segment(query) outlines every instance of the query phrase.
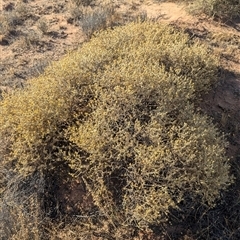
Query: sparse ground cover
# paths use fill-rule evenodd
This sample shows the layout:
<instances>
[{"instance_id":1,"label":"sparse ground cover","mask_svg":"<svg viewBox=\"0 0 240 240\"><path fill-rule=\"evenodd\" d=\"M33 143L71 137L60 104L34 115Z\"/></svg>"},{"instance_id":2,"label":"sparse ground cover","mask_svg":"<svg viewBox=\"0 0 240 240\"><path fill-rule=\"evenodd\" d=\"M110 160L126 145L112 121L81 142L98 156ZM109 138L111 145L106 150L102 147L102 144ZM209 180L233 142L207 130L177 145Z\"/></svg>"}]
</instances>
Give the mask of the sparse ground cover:
<instances>
[{"instance_id":1,"label":"sparse ground cover","mask_svg":"<svg viewBox=\"0 0 240 240\"><path fill-rule=\"evenodd\" d=\"M1 207L0 216L3 223L0 234L5 239L239 239L240 233L240 169L240 131L239 127L240 85L239 48L240 42L239 25L234 18L239 15L229 16L230 22L216 22L203 15L197 17L189 15L185 10L185 4L146 1L118 2L76 1L33 1L3 2L0 27L1 41L1 77L0 82L2 94L18 87L26 89L4 99L1 109L2 121L0 154L2 158L1 177ZM175 30L185 32L189 43L181 45L185 38L172 38L168 53L166 46L160 55L150 54L154 57L160 58L165 69L156 75L162 79L170 79L172 74L183 83L187 80L184 90L175 100L171 94L169 81L158 83L154 81L144 85L145 92L141 92L140 84L132 85L134 79L141 80L141 73L148 64L144 62L132 66L132 69L140 69L134 75L129 64L124 63L125 55L129 54L128 59L145 59L147 53L139 50L147 49L141 43L145 41L146 35L137 34L132 43L140 52L122 51L127 45L129 34L119 32L109 39L110 32L102 33L102 40L98 43L96 39L91 43L92 33L96 30L110 28L114 29L131 21L145 21L147 16L157 22L170 23ZM218 173L206 183L197 175L186 181L192 175L190 166L196 164L199 171L211 176L201 164L204 158L200 153L196 156L194 141L199 143L206 151L214 145L218 152L210 151L212 160L218 155ZM188 80L189 75L182 79L183 72L189 73L193 79L193 71L184 68L191 65L180 61L181 57L186 62L190 55L184 55L189 47L194 43L204 45L211 54L200 68L204 54L203 50L196 51L191 61L196 66L198 77L193 85ZM52 60L57 60L69 51L77 49L85 41L91 40L74 54L72 53L61 62L47 68L45 75L37 78L28 86L29 79L40 75ZM104 50L113 40L117 43L123 44L116 56L117 45L110 51L115 61L107 60L110 55ZM203 114L208 114L220 130L226 133L226 137L229 142L227 147L216 129ZM173 164L166 159L164 166L159 165L157 156L168 159L169 154L178 161ZM227 191L222 191L231 179L227 177L228 167L235 178L234 182ZM206 132L204 141L193 137L196 131ZM91 88L82 87L74 74L81 75L84 83ZM214 75L219 77L217 84L208 82ZM188 159L188 165L182 168L180 158ZM103 83L97 86L87 81L96 79ZM147 164L145 155L152 156L153 164ZM183 179L179 183L174 182L170 175ZM164 143L162 152L156 151L156 146ZM193 140L190 149L184 136ZM162 90L164 97L170 101L158 100ZM86 63L78 57L86 53ZM151 45L149 54L153 49L162 42ZM219 63L215 62L214 55L220 57ZM159 176L166 177L165 181L159 182ZM159 133L162 138L161 142L155 138ZM185 144L185 153L178 149ZM184 104L194 104L194 110ZM154 69L150 68L153 75L148 79L154 79ZM11 131L3 128L8 123ZM239 5L233 1L236 12ZM118 54L122 54L122 60L117 60ZM212 85L207 94L201 94ZM77 61L82 67L75 69ZM107 138L108 145L101 145ZM215 198L216 206L210 206ZM177 89L182 89L176 80ZM73 57L71 64L66 62ZM213 12L204 12L214 16ZM212 185L218 181L218 187ZM207 75L200 70L204 68ZM155 96L153 89L158 90ZM200 94L203 100L198 101ZM212 71L213 64L217 67ZM99 61L104 56L104 62ZM159 112L159 105L163 106ZM72 77L69 83L68 76ZM174 104L177 108L171 109ZM165 71L169 72L168 78Z\"/></svg>"}]
</instances>

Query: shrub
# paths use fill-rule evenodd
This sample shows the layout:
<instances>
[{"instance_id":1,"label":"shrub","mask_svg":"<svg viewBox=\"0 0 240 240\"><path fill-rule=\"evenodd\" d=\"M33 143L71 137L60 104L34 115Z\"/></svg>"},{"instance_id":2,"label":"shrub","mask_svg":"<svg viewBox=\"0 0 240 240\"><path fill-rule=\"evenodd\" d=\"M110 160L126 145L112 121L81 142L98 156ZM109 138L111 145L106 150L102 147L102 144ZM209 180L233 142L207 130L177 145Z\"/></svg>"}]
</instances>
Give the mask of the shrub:
<instances>
[{"instance_id":1,"label":"shrub","mask_svg":"<svg viewBox=\"0 0 240 240\"><path fill-rule=\"evenodd\" d=\"M89 37L96 31L102 29L106 29L108 25L111 25L111 19L114 15L114 8L111 6L106 6L102 7L93 9L89 9L84 12L81 21L79 21L79 25L81 26L83 31L86 35L88 37Z\"/></svg>"},{"instance_id":2,"label":"shrub","mask_svg":"<svg viewBox=\"0 0 240 240\"><path fill-rule=\"evenodd\" d=\"M216 80L218 60L207 48L197 42L191 42L187 36L171 27L148 22L132 23L126 26L98 33L90 42L86 43L78 50L69 54L60 61L50 65L40 77L31 80L25 89L6 96L0 103L0 135L9 137L9 153L3 156L2 165L12 163L16 171L28 176L34 172L52 170L64 162L70 166L72 174L82 178L99 211L112 226L134 226L148 227L167 220L169 210L188 199L197 204L206 204L213 206L221 191L227 188L232 181L229 171L228 159L225 155L226 143L209 118L195 111L194 105L201 93L207 91ZM61 172L56 171L57 176L61 177Z\"/></svg>"},{"instance_id":3,"label":"shrub","mask_svg":"<svg viewBox=\"0 0 240 240\"><path fill-rule=\"evenodd\" d=\"M81 5L69 4L69 9L70 15L73 19L74 22L76 22L76 21L81 19L83 17L84 13L84 7Z\"/></svg>"},{"instance_id":4,"label":"shrub","mask_svg":"<svg viewBox=\"0 0 240 240\"><path fill-rule=\"evenodd\" d=\"M89 6L90 5L95 1L91 0L72 0L71 2L75 4L77 6L83 5L84 6Z\"/></svg>"},{"instance_id":5,"label":"shrub","mask_svg":"<svg viewBox=\"0 0 240 240\"><path fill-rule=\"evenodd\" d=\"M102 30L112 26L117 15L115 11L114 5L109 3L106 3L102 6L97 7L97 6L93 7L87 6L89 4L80 4L80 0L78 5L77 3L74 4L70 4L69 8L72 19L70 17L69 22L73 22L77 25L81 26L83 33L88 37L86 38L90 38L92 34L96 31Z\"/></svg>"},{"instance_id":6,"label":"shrub","mask_svg":"<svg viewBox=\"0 0 240 240\"><path fill-rule=\"evenodd\" d=\"M237 0L220 0L216 1L201 1L200 4L201 7L206 14L211 15L222 18L228 19L232 19L240 16L240 2Z\"/></svg>"},{"instance_id":7,"label":"shrub","mask_svg":"<svg viewBox=\"0 0 240 240\"><path fill-rule=\"evenodd\" d=\"M239 0L197 0L193 2L193 5L192 10L195 12L202 12L208 15L213 16L214 16L225 19L232 19L240 16L240 4ZM189 2L189 0L184 0L187 1Z\"/></svg>"}]
</instances>

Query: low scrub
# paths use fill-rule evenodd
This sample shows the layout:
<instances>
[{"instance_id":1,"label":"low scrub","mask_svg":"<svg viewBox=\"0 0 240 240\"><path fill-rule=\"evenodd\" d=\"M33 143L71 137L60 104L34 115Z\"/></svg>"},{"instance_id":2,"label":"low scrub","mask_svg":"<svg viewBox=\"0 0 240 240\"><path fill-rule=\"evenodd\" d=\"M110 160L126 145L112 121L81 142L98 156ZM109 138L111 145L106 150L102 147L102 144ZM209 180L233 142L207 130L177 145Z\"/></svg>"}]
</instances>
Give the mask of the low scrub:
<instances>
[{"instance_id":1,"label":"low scrub","mask_svg":"<svg viewBox=\"0 0 240 240\"><path fill-rule=\"evenodd\" d=\"M207 91L217 80L218 60L204 45L192 42L187 36L171 27L147 22L142 23L132 23L126 26L100 32L76 51L69 54L59 62L52 63L40 77L30 80L26 88L5 96L0 103L0 136L8 139L6 148L1 160L2 165L13 168L17 173L27 178L37 172L45 173L51 171L59 178L66 176L59 170L59 165L67 165L71 176L81 178L92 198L100 218L110 226L108 235L112 230L112 236L122 230L131 227L144 229L168 220L169 211L185 204L189 206L189 200L193 205L202 204L213 206L221 191L226 189L232 181L229 171L228 159L225 155L226 142L209 118L195 110L194 104L202 93ZM2 184L3 196L7 185Z\"/></svg>"},{"instance_id":2,"label":"low scrub","mask_svg":"<svg viewBox=\"0 0 240 240\"><path fill-rule=\"evenodd\" d=\"M183 0L194 4L190 7L193 12L204 13L208 15L220 18L227 20L231 20L240 16L240 4L239 0L194 0L196 1Z\"/></svg>"}]
</instances>

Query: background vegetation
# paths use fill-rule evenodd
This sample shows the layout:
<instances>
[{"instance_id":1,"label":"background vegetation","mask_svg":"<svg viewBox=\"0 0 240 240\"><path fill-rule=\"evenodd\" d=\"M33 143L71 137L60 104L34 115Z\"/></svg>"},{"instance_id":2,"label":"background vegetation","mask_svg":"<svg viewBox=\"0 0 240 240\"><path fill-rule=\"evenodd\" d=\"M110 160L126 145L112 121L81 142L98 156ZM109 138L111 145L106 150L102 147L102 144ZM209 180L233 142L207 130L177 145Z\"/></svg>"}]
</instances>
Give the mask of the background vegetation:
<instances>
[{"instance_id":1,"label":"background vegetation","mask_svg":"<svg viewBox=\"0 0 240 240\"><path fill-rule=\"evenodd\" d=\"M231 20L235 18L239 18L240 14L240 4L239 0L197 0L193 1L187 0L183 0L190 3L191 3L190 8L192 12L197 13L204 13L211 16L224 19L225 20Z\"/></svg>"}]
</instances>

